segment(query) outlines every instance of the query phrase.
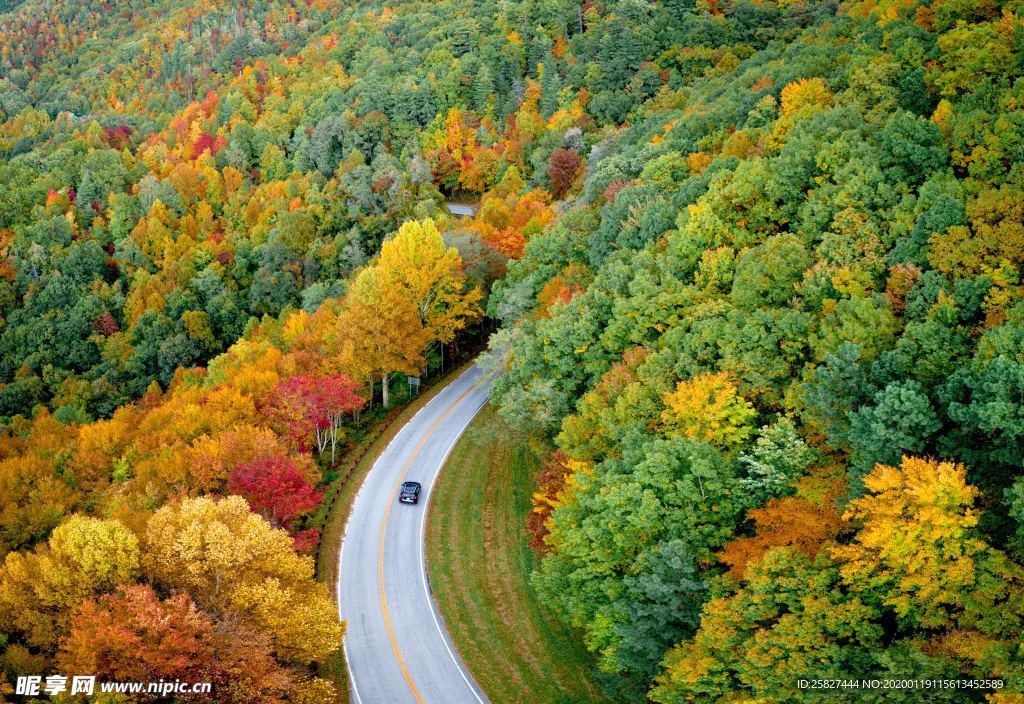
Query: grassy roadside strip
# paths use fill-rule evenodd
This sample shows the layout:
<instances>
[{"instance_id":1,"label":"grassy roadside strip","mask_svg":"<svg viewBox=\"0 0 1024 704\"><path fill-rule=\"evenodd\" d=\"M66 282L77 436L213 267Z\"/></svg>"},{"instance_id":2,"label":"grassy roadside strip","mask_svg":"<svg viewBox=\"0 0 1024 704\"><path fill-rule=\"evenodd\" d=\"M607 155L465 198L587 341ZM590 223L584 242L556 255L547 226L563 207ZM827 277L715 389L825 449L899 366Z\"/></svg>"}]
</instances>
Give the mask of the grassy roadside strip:
<instances>
[{"instance_id":1,"label":"grassy roadside strip","mask_svg":"<svg viewBox=\"0 0 1024 704\"><path fill-rule=\"evenodd\" d=\"M338 463L338 467L347 467L352 458L360 458L350 470L342 470L342 476L326 488L327 497L337 496L333 503L325 503L311 524L321 528L322 533L317 578L328 585L332 596L336 595L341 542L353 500L377 458L407 421L431 399L473 363L474 355L425 388L422 393L393 414L380 419L379 426L371 429L362 440L354 445ZM339 650L320 667L320 675L334 682L338 690L338 704L349 704L348 673L343 651Z\"/></svg>"},{"instance_id":2,"label":"grassy roadside strip","mask_svg":"<svg viewBox=\"0 0 1024 704\"><path fill-rule=\"evenodd\" d=\"M534 488L532 477L541 460L489 404L482 410L455 447L432 493L427 534L427 560L432 589L453 639L472 674L494 704L559 704L606 703L595 679L593 659L570 632L540 606L528 578L537 560L528 546L524 526Z\"/></svg>"}]
</instances>

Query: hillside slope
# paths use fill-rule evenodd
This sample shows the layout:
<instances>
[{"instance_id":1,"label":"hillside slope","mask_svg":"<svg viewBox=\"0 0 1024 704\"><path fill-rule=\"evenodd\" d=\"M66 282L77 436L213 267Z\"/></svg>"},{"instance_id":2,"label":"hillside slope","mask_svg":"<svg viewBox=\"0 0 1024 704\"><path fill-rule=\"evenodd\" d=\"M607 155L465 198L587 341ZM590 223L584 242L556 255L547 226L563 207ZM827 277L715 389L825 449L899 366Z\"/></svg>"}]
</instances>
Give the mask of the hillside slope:
<instances>
[{"instance_id":1,"label":"hillside slope","mask_svg":"<svg viewBox=\"0 0 1024 704\"><path fill-rule=\"evenodd\" d=\"M534 579L545 603L580 630L607 672L621 675L624 698L649 696L657 702L815 699L798 681L843 677L993 678L1018 688L1024 525L1024 372L1021 223L1024 193L1022 25L1017 4L851 3L827 21L764 47L679 47L672 61L699 68L702 77L632 108L629 125L607 133L588 153L585 173L551 228L531 239L490 300L490 312L510 323L492 344L507 366L494 394L513 426L542 428L559 448L535 498L534 541L545 555ZM976 693L934 692L937 700L972 700ZM919 702L919 690L885 694Z\"/></svg>"}]
</instances>

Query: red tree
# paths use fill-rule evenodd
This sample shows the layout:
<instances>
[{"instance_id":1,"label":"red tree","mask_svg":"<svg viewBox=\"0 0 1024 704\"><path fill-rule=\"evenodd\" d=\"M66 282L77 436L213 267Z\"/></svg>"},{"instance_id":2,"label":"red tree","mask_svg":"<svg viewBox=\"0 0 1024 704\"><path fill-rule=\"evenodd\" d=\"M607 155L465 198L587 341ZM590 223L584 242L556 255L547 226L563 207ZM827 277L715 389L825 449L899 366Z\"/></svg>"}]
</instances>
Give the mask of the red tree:
<instances>
[{"instance_id":1,"label":"red tree","mask_svg":"<svg viewBox=\"0 0 1024 704\"><path fill-rule=\"evenodd\" d=\"M533 496L533 508L526 520L526 529L529 536L529 546L543 555L548 549L545 541L548 531L547 522L553 511L555 502L560 492L564 489L571 474L568 464L568 457L562 450L555 450L545 460L541 468L534 476L537 488Z\"/></svg>"},{"instance_id":2,"label":"red tree","mask_svg":"<svg viewBox=\"0 0 1024 704\"><path fill-rule=\"evenodd\" d=\"M310 553L318 544L320 537L320 531L317 527L296 532L292 534L294 548L296 552L306 554Z\"/></svg>"},{"instance_id":3,"label":"red tree","mask_svg":"<svg viewBox=\"0 0 1024 704\"><path fill-rule=\"evenodd\" d=\"M62 643L59 661L67 671L95 674L121 680L172 678L187 678L212 658L210 639L213 629L209 618L196 607L188 595L179 593L162 602L149 585L132 585L94 601L85 601L73 619L70 633Z\"/></svg>"},{"instance_id":4,"label":"red tree","mask_svg":"<svg viewBox=\"0 0 1024 704\"><path fill-rule=\"evenodd\" d=\"M356 412L366 403L365 399L358 395L359 383L344 375L322 375L304 374L281 381L274 389L272 415L287 428L287 432L301 448L305 448L310 436L314 437L318 451L323 453L329 443L332 453L330 461L334 462L339 427L345 414Z\"/></svg>"},{"instance_id":5,"label":"red tree","mask_svg":"<svg viewBox=\"0 0 1024 704\"><path fill-rule=\"evenodd\" d=\"M118 332L120 328L115 320L109 311L105 310L92 321L92 328L103 336L108 337Z\"/></svg>"},{"instance_id":6,"label":"red tree","mask_svg":"<svg viewBox=\"0 0 1024 704\"><path fill-rule=\"evenodd\" d=\"M215 620L198 608L187 594L176 594L162 601L149 585L138 584L121 587L116 593L85 601L73 619L70 632L61 643L58 663L65 672L88 673L109 680L173 680L210 681L214 691L202 700L235 704L240 701L283 702L295 683L286 671L275 662L269 637L227 614Z\"/></svg>"},{"instance_id":7,"label":"red tree","mask_svg":"<svg viewBox=\"0 0 1024 704\"><path fill-rule=\"evenodd\" d=\"M208 133L204 132L197 139L192 152L197 159L203 152L208 150L212 156L216 154L220 146L213 136Z\"/></svg>"},{"instance_id":8,"label":"red tree","mask_svg":"<svg viewBox=\"0 0 1024 704\"><path fill-rule=\"evenodd\" d=\"M565 148L558 148L553 151L549 160L548 174L554 198L559 199L563 197L572 184L580 167L582 160L576 152Z\"/></svg>"},{"instance_id":9,"label":"red tree","mask_svg":"<svg viewBox=\"0 0 1024 704\"><path fill-rule=\"evenodd\" d=\"M318 493L291 461L285 458L271 455L236 467L227 479L229 492L245 497L254 511L264 516L275 526L290 529L298 517L316 508L324 495Z\"/></svg>"}]
</instances>

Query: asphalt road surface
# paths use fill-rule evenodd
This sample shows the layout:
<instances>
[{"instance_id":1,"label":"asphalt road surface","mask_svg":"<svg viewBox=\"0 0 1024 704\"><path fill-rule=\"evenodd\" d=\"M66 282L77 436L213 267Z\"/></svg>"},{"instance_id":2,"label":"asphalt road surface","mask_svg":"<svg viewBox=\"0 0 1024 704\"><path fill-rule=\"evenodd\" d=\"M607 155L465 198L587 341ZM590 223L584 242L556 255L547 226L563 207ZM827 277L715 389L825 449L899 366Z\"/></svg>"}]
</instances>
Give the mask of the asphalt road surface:
<instances>
[{"instance_id":1,"label":"asphalt road surface","mask_svg":"<svg viewBox=\"0 0 1024 704\"><path fill-rule=\"evenodd\" d=\"M338 600L341 618L347 622L345 645L354 704L487 704L487 699L472 678L452 644L429 589L424 550L426 514L430 492L442 466L461 434L487 400L487 380L475 365L445 387L401 429L371 469L354 502L341 548ZM397 491L402 481L417 481L423 485L418 505L398 504Z\"/></svg>"},{"instance_id":2,"label":"asphalt road surface","mask_svg":"<svg viewBox=\"0 0 1024 704\"><path fill-rule=\"evenodd\" d=\"M457 216L463 216L470 217L474 215L476 211L476 207L470 204L451 202L446 202L446 206L450 213Z\"/></svg>"}]
</instances>

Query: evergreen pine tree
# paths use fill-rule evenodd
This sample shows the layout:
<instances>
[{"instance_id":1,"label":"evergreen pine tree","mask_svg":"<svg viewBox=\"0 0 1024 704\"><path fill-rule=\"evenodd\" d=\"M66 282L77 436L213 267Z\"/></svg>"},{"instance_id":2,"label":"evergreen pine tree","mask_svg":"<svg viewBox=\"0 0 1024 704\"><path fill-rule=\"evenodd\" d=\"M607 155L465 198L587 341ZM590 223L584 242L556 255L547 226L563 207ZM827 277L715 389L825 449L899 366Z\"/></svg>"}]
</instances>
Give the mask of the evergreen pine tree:
<instances>
[{"instance_id":1,"label":"evergreen pine tree","mask_svg":"<svg viewBox=\"0 0 1024 704\"><path fill-rule=\"evenodd\" d=\"M492 112L494 105L493 96L495 92L492 73L488 65L482 64L474 80L472 92L472 98L475 109L478 113L483 114Z\"/></svg>"},{"instance_id":2,"label":"evergreen pine tree","mask_svg":"<svg viewBox=\"0 0 1024 704\"><path fill-rule=\"evenodd\" d=\"M558 95L560 88L560 79L553 58L549 55L548 59L541 65L541 93L539 106L543 117L548 118L558 109Z\"/></svg>"}]
</instances>

